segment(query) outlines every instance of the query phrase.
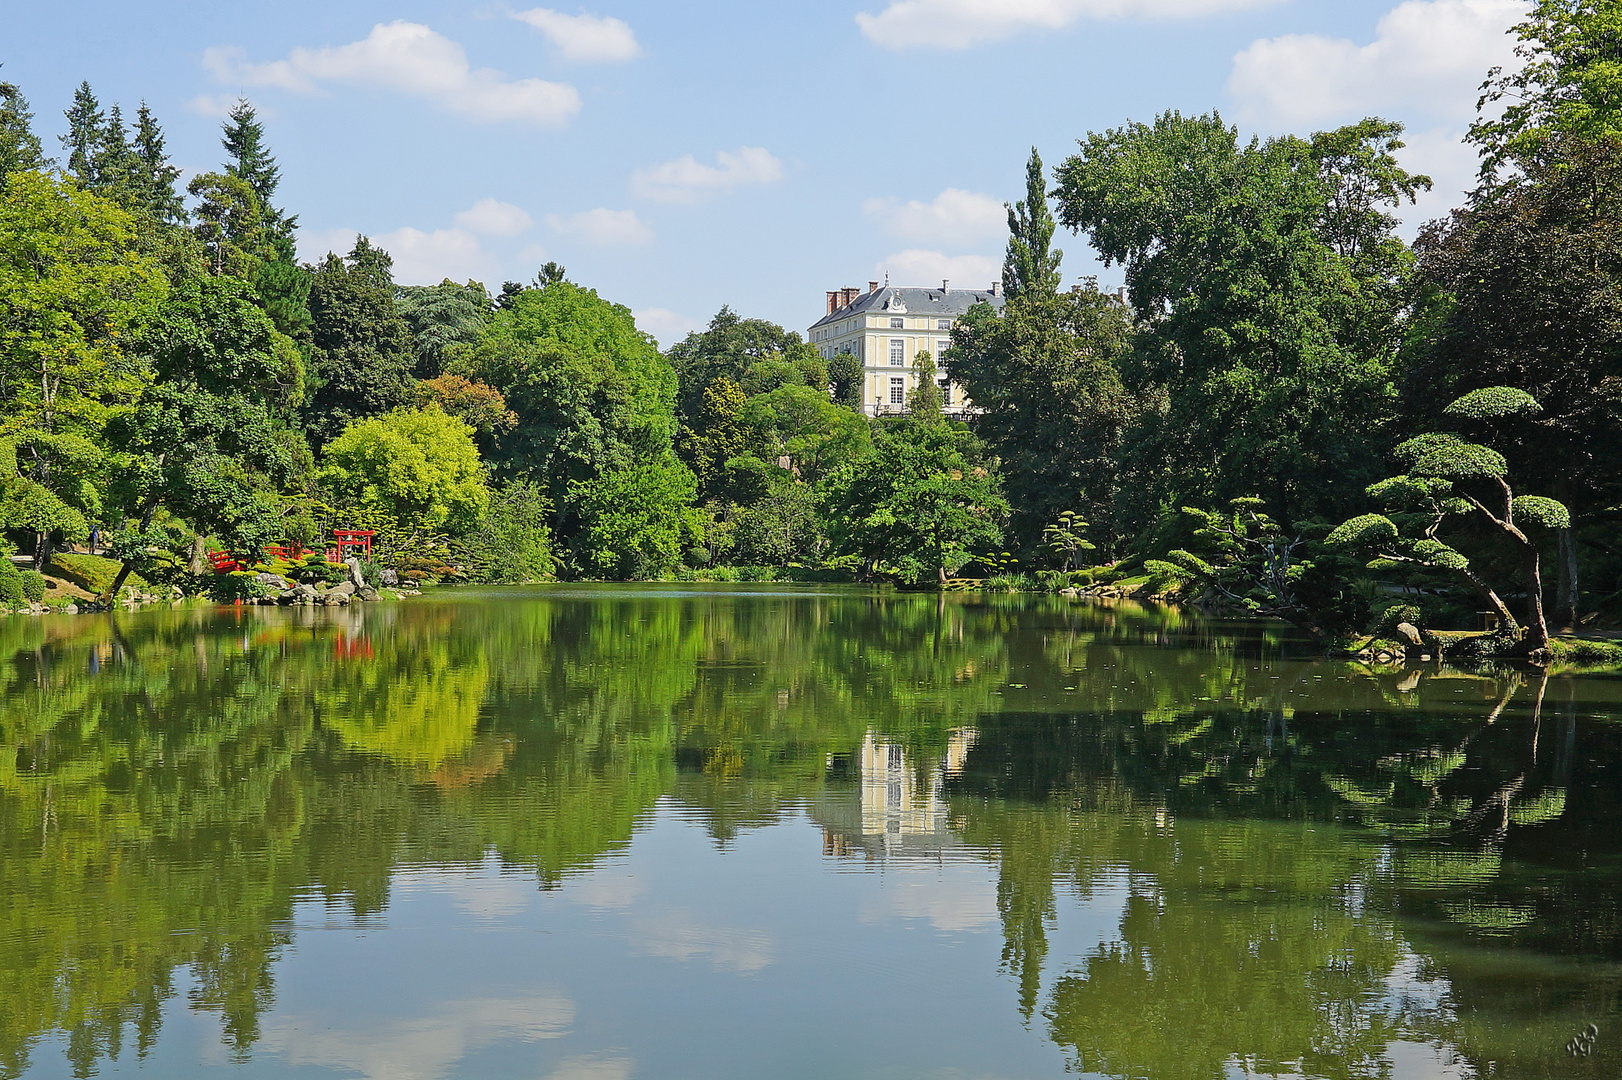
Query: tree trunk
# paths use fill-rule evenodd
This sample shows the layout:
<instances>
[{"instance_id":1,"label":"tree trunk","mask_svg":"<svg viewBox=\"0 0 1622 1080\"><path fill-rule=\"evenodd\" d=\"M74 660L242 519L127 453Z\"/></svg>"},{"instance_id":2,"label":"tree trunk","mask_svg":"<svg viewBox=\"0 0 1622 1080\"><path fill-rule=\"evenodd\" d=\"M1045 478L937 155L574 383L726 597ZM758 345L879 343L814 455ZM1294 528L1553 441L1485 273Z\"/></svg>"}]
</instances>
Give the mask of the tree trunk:
<instances>
[{"instance_id":1,"label":"tree trunk","mask_svg":"<svg viewBox=\"0 0 1622 1080\"><path fill-rule=\"evenodd\" d=\"M206 545L204 537L200 535L195 538L188 568L189 573L195 577L201 577L207 569L206 554Z\"/></svg>"},{"instance_id":2,"label":"tree trunk","mask_svg":"<svg viewBox=\"0 0 1622 1080\"><path fill-rule=\"evenodd\" d=\"M1568 632L1577 626L1579 618L1579 571L1575 542L1572 527L1558 529L1558 573L1557 600L1554 615L1556 626Z\"/></svg>"},{"instance_id":3,"label":"tree trunk","mask_svg":"<svg viewBox=\"0 0 1622 1080\"><path fill-rule=\"evenodd\" d=\"M1463 573L1475 586L1490 603L1499 616L1502 629L1513 631L1519 628L1518 622L1504 602L1491 587L1471 570L1467 568Z\"/></svg>"},{"instance_id":4,"label":"tree trunk","mask_svg":"<svg viewBox=\"0 0 1622 1080\"><path fill-rule=\"evenodd\" d=\"M1539 554L1535 545L1528 543L1525 547L1525 560L1527 580L1527 614L1528 622L1526 644L1529 651L1545 650L1548 645L1548 630L1544 612Z\"/></svg>"},{"instance_id":5,"label":"tree trunk","mask_svg":"<svg viewBox=\"0 0 1622 1080\"><path fill-rule=\"evenodd\" d=\"M125 583L132 571L134 561L139 556L133 553L124 559L117 575L107 591L100 599L111 605L116 598L119 590ZM148 530L157 507L157 500L153 498L144 509L137 535L144 537Z\"/></svg>"},{"instance_id":6,"label":"tree trunk","mask_svg":"<svg viewBox=\"0 0 1622 1080\"><path fill-rule=\"evenodd\" d=\"M33 555L33 567L35 571L43 572L48 562L50 553L50 534L49 530L41 531L36 530L35 539L35 547Z\"/></svg>"}]
</instances>

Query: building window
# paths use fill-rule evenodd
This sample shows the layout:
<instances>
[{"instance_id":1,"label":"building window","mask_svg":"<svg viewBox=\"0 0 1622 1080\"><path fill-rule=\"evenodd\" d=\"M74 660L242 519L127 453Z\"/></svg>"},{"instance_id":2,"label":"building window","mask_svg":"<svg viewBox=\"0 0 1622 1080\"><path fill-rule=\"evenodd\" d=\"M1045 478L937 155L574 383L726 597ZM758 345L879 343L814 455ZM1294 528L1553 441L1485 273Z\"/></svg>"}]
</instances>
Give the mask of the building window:
<instances>
[{"instance_id":1,"label":"building window","mask_svg":"<svg viewBox=\"0 0 1622 1080\"><path fill-rule=\"evenodd\" d=\"M893 366L905 366L905 339L890 339L889 346L889 363Z\"/></svg>"},{"instance_id":2,"label":"building window","mask_svg":"<svg viewBox=\"0 0 1622 1080\"><path fill-rule=\"evenodd\" d=\"M891 317L889 323L889 327L892 329L901 329L905 327L904 318L898 317Z\"/></svg>"},{"instance_id":3,"label":"building window","mask_svg":"<svg viewBox=\"0 0 1622 1080\"><path fill-rule=\"evenodd\" d=\"M950 380L942 379L937 382L940 390L941 405L945 406L949 406L953 405Z\"/></svg>"},{"instance_id":4,"label":"building window","mask_svg":"<svg viewBox=\"0 0 1622 1080\"><path fill-rule=\"evenodd\" d=\"M949 330L952 324L950 319L938 319L936 322L936 330Z\"/></svg>"},{"instance_id":5,"label":"building window","mask_svg":"<svg viewBox=\"0 0 1622 1080\"><path fill-rule=\"evenodd\" d=\"M949 339L936 340L936 358L939 360L944 357L944 353L952 345Z\"/></svg>"},{"instance_id":6,"label":"building window","mask_svg":"<svg viewBox=\"0 0 1622 1080\"><path fill-rule=\"evenodd\" d=\"M895 405L904 404L905 398L905 381L904 377L892 377L890 380L890 404Z\"/></svg>"}]
</instances>

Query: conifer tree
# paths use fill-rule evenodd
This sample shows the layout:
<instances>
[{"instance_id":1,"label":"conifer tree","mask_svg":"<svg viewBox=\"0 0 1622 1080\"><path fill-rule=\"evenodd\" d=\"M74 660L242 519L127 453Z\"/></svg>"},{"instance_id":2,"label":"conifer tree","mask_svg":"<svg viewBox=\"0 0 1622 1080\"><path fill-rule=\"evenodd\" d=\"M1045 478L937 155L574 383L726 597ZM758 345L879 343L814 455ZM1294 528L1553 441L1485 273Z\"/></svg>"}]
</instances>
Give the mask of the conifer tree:
<instances>
[{"instance_id":1,"label":"conifer tree","mask_svg":"<svg viewBox=\"0 0 1622 1080\"><path fill-rule=\"evenodd\" d=\"M130 143L120 106L115 103L110 108L91 159L90 175L84 179L86 189L111 199L128 210L140 210L144 208L140 161Z\"/></svg>"},{"instance_id":2,"label":"conifer tree","mask_svg":"<svg viewBox=\"0 0 1622 1080\"><path fill-rule=\"evenodd\" d=\"M289 249L297 221L296 216L289 217L273 205L272 199L280 181L279 167L265 144L263 127L251 102L240 98L225 123L222 144L230 159L225 167L227 173L246 182L258 198L264 223L268 230Z\"/></svg>"},{"instance_id":3,"label":"conifer tree","mask_svg":"<svg viewBox=\"0 0 1622 1080\"><path fill-rule=\"evenodd\" d=\"M100 150L105 119L99 103L89 84L86 80L76 91L72 105L64 114L68 122L68 132L59 138L68 155L67 169L88 187L94 178L94 164Z\"/></svg>"},{"instance_id":4,"label":"conifer tree","mask_svg":"<svg viewBox=\"0 0 1622 1080\"><path fill-rule=\"evenodd\" d=\"M31 129L32 114L28 103L16 85L0 80L0 183L13 172L42 169L51 163L43 156L41 142Z\"/></svg>"},{"instance_id":5,"label":"conifer tree","mask_svg":"<svg viewBox=\"0 0 1622 1080\"><path fill-rule=\"evenodd\" d=\"M161 221L173 224L183 224L187 216L183 201L175 186L181 170L170 165L161 128L146 103L142 102L137 111L137 122L132 148L139 170L139 186L143 208Z\"/></svg>"},{"instance_id":6,"label":"conifer tree","mask_svg":"<svg viewBox=\"0 0 1622 1080\"><path fill-rule=\"evenodd\" d=\"M1041 158L1033 146L1027 165L1027 194L1024 200L1007 207L1010 236L1006 252L1002 278L1004 291L1010 301L1025 293L1052 294L1057 292L1060 280L1058 268L1063 253L1050 247L1056 224L1047 202L1047 191Z\"/></svg>"}]
</instances>

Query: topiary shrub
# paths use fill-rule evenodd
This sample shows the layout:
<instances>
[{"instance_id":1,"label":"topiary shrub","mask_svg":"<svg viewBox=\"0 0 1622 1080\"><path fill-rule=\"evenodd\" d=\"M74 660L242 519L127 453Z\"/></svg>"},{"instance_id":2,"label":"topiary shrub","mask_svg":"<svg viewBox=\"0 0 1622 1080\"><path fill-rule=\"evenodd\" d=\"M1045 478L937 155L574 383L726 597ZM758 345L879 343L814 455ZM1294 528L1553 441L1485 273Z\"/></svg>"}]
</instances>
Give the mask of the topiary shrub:
<instances>
[{"instance_id":1,"label":"topiary shrub","mask_svg":"<svg viewBox=\"0 0 1622 1080\"><path fill-rule=\"evenodd\" d=\"M13 563L8 558L0 558L0 604L18 604L25 601L25 597L22 576Z\"/></svg>"},{"instance_id":2,"label":"topiary shrub","mask_svg":"<svg viewBox=\"0 0 1622 1080\"><path fill-rule=\"evenodd\" d=\"M1385 637L1397 637L1397 624L1405 622L1417 627L1422 627L1423 613L1419 607L1411 603L1397 602L1386 607L1377 617L1374 628L1375 632Z\"/></svg>"},{"instance_id":3,"label":"topiary shrub","mask_svg":"<svg viewBox=\"0 0 1622 1080\"><path fill-rule=\"evenodd\" d=\"M47 587L46 577L37 571L30 570L18 574L23 598L32 603L40 603L44 598Z\"/></svg>"}]
</instances>

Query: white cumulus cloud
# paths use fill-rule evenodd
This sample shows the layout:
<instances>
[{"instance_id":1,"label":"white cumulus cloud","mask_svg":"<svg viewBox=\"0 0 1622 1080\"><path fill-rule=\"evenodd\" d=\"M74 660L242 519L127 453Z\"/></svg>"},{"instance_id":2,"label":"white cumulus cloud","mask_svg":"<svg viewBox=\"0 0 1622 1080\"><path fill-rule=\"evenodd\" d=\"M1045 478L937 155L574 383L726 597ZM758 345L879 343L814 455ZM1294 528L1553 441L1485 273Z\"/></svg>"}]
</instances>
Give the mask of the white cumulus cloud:
<instances>
[{"instance_id":1,"label":"white cumulus cloud","mask_svg":"<svg viewBox=\"0 0 1622 1080\"><path fill-rule=\"evenodd\" d=\"M716 166L701 164L691 155L635 171L631 181L632 191L639 196L655 201L671 203L693 203L711 195L726 192L738 187L772 183L782 178L784 172L782 162L763 147L742 147L735 152L718 152Z\"/></svg>"},{"instance_id":2,"label":"white cumulus cloud","mask_svg":"<svg viewBox=\"0 0 1622 1080\"><path fill-rule=\"evenodd\" d=\"M1314 34L1296 34L1259 40L1235 56L1228 88L1244 120L1287 126L1349 119L1393 108L1453 122L1472 116L1479 86L1491 66L1514 64L1513 39L1506 33L1528 10L1523 0L1407 0L1386 13L1376 25L1374 40L1366 44Z\"/></svg>"},{"instance_id":3,"label":"white cumulus cloud","mask_svg":"<svg viewBox=\"0 0 1622 1080\"><path fill-rule=\"evenodd\" d=\"M447 279L459 282L474 280L489 282L499 280L507 260L486 248L486 239L509 240L532 228L531 216L518 207L487 197L453 216L453 227L424 230L410 226L369 234L372 243L391 254L394 280L401 285L432 285ZM298 255L305 261L319 263L329 251L342 255L351 251L361 231L352 227L321 230L305 229L298 235ZM532 263L531 255L540 249L526 249L519 257Z\"/></svg>"},{"instance_id":4,"label":"white cumulus cloud","mask_svg":"<svg viewBox=\"0 0 1622 1080\"><path fill-rule=\"evenodd\" d=\"M533 223L530 215L517 206L502 202L491 196L480 200L467 210L458 213L454 219L456 225L473 232L492 236L509 237L518 235L529 229Z\"/></svg>"},{"instance_id":5,"label":"white cumulus cloud","mask_svg":"<svg viewBox=\"0 0 1622 1080\"><path fill-rule=\"evenodd\" d=\"M703 329L705 321L664 308L646 308L633 310L632 314L639 329L651 335L665 348L683 339L687 333ZM620 901L613 893L605 893L588 887L576 889L577 895L587 897L583 902L598 906L628 906L628 900Z\"/></svg>"},{"instance_id":6,"label":"white cumulus cloud","mask_svg":"<svg viewBox=\"0 0 1622 1080\"><path fill-rule=\"evenodd\" d=\"M894 198L870 199L863 203L864 212L890 234L908 241L949 245L970 244L1006 234L1007 213L1003 202L988 195L947 187L928 204L914 200L904 203Z\"/></svg>"},{"instance_id":7,"label":"white cumulus cloud","mask_svg":"<svg viewBox=\"0 0 1622 1080\"><path fill-rule=\"evenodd\" d=\"M429 99L448 110L483 121L516 121L547 125L563 124L581 110L580 94L570 85L533 78L511 79L495 69L471 67L463 47L421 24L397 21L376 25L366 39L337 47L295 48L284 59L260 63L249 62L245 51L236 47L213 47L204 52L204 65L222 82L275 87L299 93L315 93L330 83L353 83Z\"/></svg>"},{"instance_id":8,"label":"white cumulus cloud","mask_svg":"<svg viewBox=\"0 0 1622 1080\"><path fill-rule=\"evenodd\" d=\"M642 51L629 25L620 19L583 14L572 16L547 8L536 8L515 13L511 16L540 30L565 59L576 62L623 62L639 56Z\"/></svg>"},{"instance_id":9,"label":"white cumulus cloud","mask_svg":"<svg viewBox=\"0 0 1622 1080\"><path fill-rule=\"evenodd\" d=\"M898 286L937 287L941 279L950 279L953 288L984 289L994 282L1001 282L1001 259L977 255L950 256L933 250L909 249L888 256L876 266L876 272L889 275L891 284Z\"/></svg>"},{"instance_id":10,"label":"white cumulus cloud","mask_svg":"<svg viewBox=\"0 0 1622 1080\"><path fill-rule=\"evenodd\" d=\"M1275 4L1282 0L895 0L879 14L857 13L856 20L865 36L881 46L897 50L916 47L959 49L1003 39L1031 29L1058 30L1084 18L1099 19L1147 18L1164 19L1196 17Z\"/></svg>"},{"instance_id":11,"label":"white cumulus cloud","mask_svg":"<svg viewBox=\"0 0 1622 1080\"><path fill-rule=\"evenodd\" d=\"M546 223L557 232L576 237L594 246L617 246L647 243L653 239L652 230L638 218L634 210L613 210L605 208L597 208L567 216L548 214Z\"/></svg>"}]
</instances>

